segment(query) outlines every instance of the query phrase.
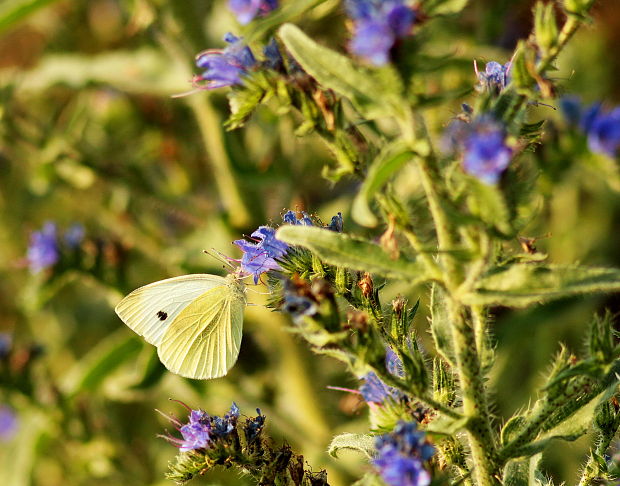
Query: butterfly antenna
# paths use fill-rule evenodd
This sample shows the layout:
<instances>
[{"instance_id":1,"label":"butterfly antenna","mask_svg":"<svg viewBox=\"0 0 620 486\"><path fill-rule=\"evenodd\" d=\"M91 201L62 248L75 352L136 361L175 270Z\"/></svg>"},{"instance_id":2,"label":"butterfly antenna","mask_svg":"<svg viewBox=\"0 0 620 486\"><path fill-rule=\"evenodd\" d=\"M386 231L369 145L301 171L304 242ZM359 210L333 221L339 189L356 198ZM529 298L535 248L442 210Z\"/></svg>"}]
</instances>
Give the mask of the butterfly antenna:
<instances>
[{"instance_id":1,"label":"butterfly antenna","mask_svg":"<svg viewBox=\"0 0 620 486\"><path fill-rule=\"evenodd\" d=\"M212 248L211 250L203 250L204 253L207 254L213 258L223 263L231 269L236 269L235 265L231 264L229 258L222 253Z\"/></svg>"},{"instance_id":2,"label":"butterfly antenna","mask_svg":"<svg viewBox=\"0 0 620 486\"><path fill-rule=\"evenodd\" d=\"M259 295L271 295L271 292L260 292L251 288L248 287L247 290Z\"/></svg>"}]
</instances>

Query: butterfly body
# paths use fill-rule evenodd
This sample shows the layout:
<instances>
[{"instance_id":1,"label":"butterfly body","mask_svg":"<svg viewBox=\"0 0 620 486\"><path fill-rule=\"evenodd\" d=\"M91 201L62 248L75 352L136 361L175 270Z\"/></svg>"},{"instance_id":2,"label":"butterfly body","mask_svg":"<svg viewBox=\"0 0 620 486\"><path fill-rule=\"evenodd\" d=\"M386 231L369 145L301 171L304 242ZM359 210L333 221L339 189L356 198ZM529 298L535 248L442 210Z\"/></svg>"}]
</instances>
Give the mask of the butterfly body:
<instances>
[{"instance_id":1,"label":"butterfly body","mask_svg":"<svg viewBox=\"0 0 620 486\"><path fill-rule=\"evenodd\" d=\"M224 376L238 358L242 335L243 311L246 304L245 285L233 275L226 277L207 274L194 274L159 281L134 290L117 305L115 311L124 323L147 341L157 347L159 359L170 371L185 377L197 379L206 379Z\"/></svg>"}]
</instances>

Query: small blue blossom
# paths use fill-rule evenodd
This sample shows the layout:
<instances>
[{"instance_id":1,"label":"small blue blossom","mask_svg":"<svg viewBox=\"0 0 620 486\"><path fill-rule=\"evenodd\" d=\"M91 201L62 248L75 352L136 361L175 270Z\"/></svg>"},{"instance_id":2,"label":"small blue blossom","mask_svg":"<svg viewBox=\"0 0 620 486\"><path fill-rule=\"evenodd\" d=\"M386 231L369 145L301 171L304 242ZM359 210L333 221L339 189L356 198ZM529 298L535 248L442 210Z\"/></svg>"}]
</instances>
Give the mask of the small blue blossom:
<instances>
[{"instance_id":1,"label":"small blue blossom","mask_svg":"<svg viewBox=\"0 0 620 486\"><path fill-rule=\"evenodd\" d=\"M565 97L560 100L560 106L565 119L568 124L573 127L578 127L587 137L589 149L594 152L603 154L613 158L620 153L620 106L610 110L605 110L601 103L594 103L586 108L582 107L580 100L576 97Z\"/></svg>"},{"instance_id":2,"label":"small blue blossom","mask_svg":"<svg viewBox=\"0 0 620 486\"><path fill-rule=\"evenodd\" d=\"M228 32L223 39L230 45L223 50L208 50L203 53L199 54L196 60L196 65L200 68L205 69L204 73L196 77L195 81L205 81L204 89L211 89L242 84L242 79L256 63L256 60L251 50L243 43L242 39L237 37Z\"/></svg>"},{"instance_id":3,"label":"small blue blossom","mask_svg":"<svg viewBox=\"0 0 620 486\"><path fill-rule=\"evenodd\" d=\"M283 66L283 59L277 42L273 37L270 42L263 48L263 54L265 59L264 63L267 68L275 70L280 70Z\"/></svg>"},{"instance_id":4,"label":"small blue blossom","mask_svg":"<svg viewBox=\"0 0 620 486\"><path fill-rule=\"evenodd\" d=\"M238 407L233 401L230 411L223 417L218 417L220 416L213 417L213 434L222 437L231 433L235 429L236 425L240 412Z\"/></svg>"},{"instance_id":5,"label":"small blue blossom","mask_svg":"<svg viewBox=\"0 0 620 486\"><path fill-rule=\"evenodd\" d=\"M18 427L18 420L17 416L12 408L6 405L0 405L0 441L8 441L12 439L15 435L17 431Z\"/></svg>"},{"instance_id":6,"label":"small blue blossom","mask_svg":"<svg viewBox=\"0 0 620 486\"><path fill-rule=\"evenodd\" d=\"M311 316L317 313L318 311L316 304L310 299L306 297L296 295L291 292L285 292L284 297L284 301L282 305L282 311L291 315L295 321L305 316Z\"/></svg>"},{"instance_id":7,"label":"small blue blossom","mask_svg":"<svg viewBox=\"0 0 620 486\"><path fill-rule=\"evenodd\" d=\"M401 391L384 383L374 372L370 372L362 377L364 383L360 386L359 390L366 402L369 403L381 404L390 398L396 401L403 399L405 396ZM399 357L389 348L386 353L385 363L387 371L394 376L400 377L404 376L403 364Z\"/></svg>"},{"instance_id":8,"label":"small blue blossom","mask_svg":"<svg viewBox=\"0 0 620 486\"><path fill-rule=\"evenodd\" d=\"M510 73L511 63L509 62L503 65L494 61L486 63L485 72L479 72L475 63L475 69L481 88L493 91L498 92L504 89L510 81Z\"/></svg>"},{"instance_id":9,"label":"small blue blossom","mask_svg":"<svg viewBox=\"0 0 620 486\"><path fill-rule=\"evenodd\" d=\"M229 0L228 4L229 8L235 15L240 24L244 25L253 20L256 16L265 15L279 6L277 0Z\"/></svg>"},{"instance_id":10,"label":"small blue blossom","mask_svg":"<svg viewBox=\"0 0 620 486\"><path fill-rule=\"evenodd\" d=\"M313 226L312 220L306 212L302 212L302 217L298 219L296 212L289 210L282 216L283 222L287 224L296 225Z\"/></svg>"},{"instance_id":11,"label":"small blue blossom","mask_svg":"<svg viewBox=\"0 0 620 486\"><path fill-rule=\"evenodd\" d=\"M404 0L346 0L345 5L348 14L354 22L354 34L350 44L351 51L355 54L378 66L386 64L389 60L389 53L397 39L403 38L409 34L415 21L415 11L405 4Z\"/></svg>"},{"instance_id":12,"label":"small blue blossom","mask_svg":"<svg viewBox=\"0 0 620 486\"><path fill-rule=\"evenodd\" d=\"M327 227L329 230L341 233L343 230L343 220L342 213L338 212L337 215L333 216L330 223Z\"/></svg>"},{"instance_id":13,"label":"small blue blossom","mask_svg":"<svg viewBox=\"0 0 620 486\"><path fill-rule=\"evenodd\" d=\"M248 441L250 443L257 439L260 435L264 427L266 416L262 415L260 409L256 408L257 416L253 418L247 420L245 427L245 434Z\"/></svg>"},{"instance_id":14,"label":"small blue blossom","mask_svg":"<svg viewBox=\"0 0 620 486\"><path fill-rule=\"evenodd\" d=\"M11 334L4 332L0 332L0 361L6 358L10 355L12 348L12 344L13 340Z\"/></svg>"},{"instance_id":15,"label":"small blue blossom","mask_svg":"<svg viewBox=\"0 0 620 486\"><path fill-rule=\"evenodd\" d=\"M285 255L289 248L287 244L276 239L275 236L275 229L263 225L250 235L257 242L250 242L242 239L232 242L244 252L241 262L241 269L248 274L254 275L254 282L257 283L261 274L270 270L278 270L281 268L275 259L281 258Z\"/></svg>"},{"instance_id":16,"label":"small blue blossom","mask_svg":"<svg viewBox=\"0 0 620 486\"><path fill-rule=\"evenodd\" d=\"M85 235L85 231L83 226L79 223L75 223L65 232L64 237L65 242L68 247L73 249L78 247L83 240Z\"/></svg>"},{"instance_id":17,"label":"small blue blossom","mask_svg":"<svg viewBox=\"0 0 620 486\"><path fill-rule=\"evenodd\" d=\"M426 441L423 433L417 430L417 425L413 422L400 421L391 433L378 436L375 444L378 452L377 456L373 461L384 481L390 486L427 486L431 479L430 474L423 468L423 462L429 460L434 453L434 448Z\"/></svg>"},{"instance_id":18,"label":"small blue blossom","mask_svg":"<svg viewBox=\"0 0 620 486\"><path fill-rule=\"evenodd\" d=\"M35 274L56 264L60 258L57 233L57 228L55 224L51 222L47 222L40 231L36 231L31 234L30 243L27 253L27 259L31 273Z\"/></svg>"},{"instance_id":19,"label":"small blue blossom","mask_svg":"<svg viewBox=\"0 0 620 486\"><path fill-rule=\"evenodd\" d=\"M455 120L447 130L447 144L452 151L457 150L463 152L463 167L466 172L489 184L494 184L498 182L501 175L509 165L513 155L512 150L506 143L506 135L504 127L489 116L484 115L470 123L459 120Z\"/></svg>"},{"instance_id":20,"label":"small blue blossom","mask_svg":"<svg viewBox=\"0 0 620 486\"><path fill-rule=\"evenodd\" d=\"M610 111L598 114L593 121L588 132L588 145L593 152L601 153L611 157L617 156L620 152L620 106Z\"/></svg>"}]
</instances>

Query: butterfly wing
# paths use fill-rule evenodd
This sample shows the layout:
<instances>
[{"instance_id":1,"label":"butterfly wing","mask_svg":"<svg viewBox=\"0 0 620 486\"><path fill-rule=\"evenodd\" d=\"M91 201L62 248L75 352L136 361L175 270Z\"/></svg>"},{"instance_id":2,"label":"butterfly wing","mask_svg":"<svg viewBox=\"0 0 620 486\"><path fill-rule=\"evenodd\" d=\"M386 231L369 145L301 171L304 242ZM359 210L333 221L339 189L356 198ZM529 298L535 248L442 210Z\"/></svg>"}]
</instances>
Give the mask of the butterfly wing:
<instances>
[{"instance_id":1,"label":"butterfly wing","mask_svg":"<svg viewBox=\"0 0 620 486\"><path fill-rule=\"evenodd\" d=\"M182 376L197 379L208 379L224 376L237 360L242 336L243 312L245 304L245 295L243 291L243 284L229 280L227 285L215 287L207 291L191 303L181 312L167 329L158 347L158 354L161 362L171 371Z\"/></svg>"},{"instance_id":2,"label":"butterfly wing","mask_svg":"<svg viewBox=\"0 0 620 486\"><path fill-rule=\"evenodd\" d=\"M228 283L226 278L214 275L204 274L194 274L167 279L152 283L133 291L118 304L115 309L117 314L125 324L138 334L144 337L146 341L158 347L165 332L179 315L187 307L201 295L213 288L224 286Z\"/></svg>"}]
</instances>

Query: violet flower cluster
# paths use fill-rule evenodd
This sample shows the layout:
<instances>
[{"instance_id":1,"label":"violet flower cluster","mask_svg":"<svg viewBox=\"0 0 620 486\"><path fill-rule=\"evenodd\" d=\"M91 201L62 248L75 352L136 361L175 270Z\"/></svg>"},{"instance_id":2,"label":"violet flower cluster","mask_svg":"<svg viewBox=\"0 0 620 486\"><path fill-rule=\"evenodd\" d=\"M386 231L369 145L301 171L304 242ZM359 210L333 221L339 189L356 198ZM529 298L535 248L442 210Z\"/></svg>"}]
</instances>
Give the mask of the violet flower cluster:
<instances>
[{"instance_id":1,"label":"violet flower cluster","mask_svg":"<svg viewBox=\"0 0 620 486\"><path fill-rule=\"evenodd\" d=\"M587 107L583 107L579 99L575 97L565 97L560 102L561 109L567 122L571 125L577 127L587 136L588 146L593 152L613 157L620 155L620 107L616 107L612 109L604 109L601 103L595 103Z\"/></svg>"},{"instance_id":2,"label":"violet flower cluster","mask_svg":"<svg viewBox=\"0 0 620 486\"><path fill-rule=\"evenodd\" d=\"M183 438L166 437L169 441L178 446L181 452L199 449L203 449L209 447L212 442L218 438L224 437L229 434L235 429L240 412L236 404L233 403L228 413L223 417L215 416L211 416L202 410L190 410L188 423L178 428ZM178 421L173 420L174 424L181 425Z\"/></svg>"},{"instance_id":3,"label":"violet flower cluster","mask_svg":"<svg viewBox=\"0 0 620 486\"><path fill-rule=\"evenodd\" d=\"M228 8L234 13L238 21L243 25L247 24L252 21L256 17L265 15L278 7L278 0L228 0Z\"/></svg>"},{"instance_id":4,"label":"violet flower cluster","mask_svg":"<svg viewBox=\"0 0 620 486\"><path fill-rule=\"evenodd\" d=\"M423 466L423 462L428 460L434 455L434 447L425 440L424 433L417 430L416 422L408 422L400 421L391 433L378 436L375 443L378 454L373 463L378 470L385 483L390 486L426 486L430 484L431 478L429 473Z\"/></svg>"},{"instance_id":5,"label":"violet flower cluster","mask_svg":"<svg viewBox=\"0 0 620 486\"><path fill-rule=\"evenodd\" d=\"M496 184L499 180L501 175L509 165L512 158L513 152L506 142L507 135L504 126L489 115L482 115L470 123L459 119L453 121L449 127L446 136L446 144L450 151L461 152L463 156L463 170L488 184Z\"/></svg>"},{"instance_id":6,"label":"violet flower cluster","mask_svg":"<svg viewBox=\"0 0 620 486\"><path fill-rule=\"evenodd\" d=\"M410 34L416 18L415 11L402 0L345 0L345 6L347 13L354 23L353 37L350 43L350 51L373 64L379 66L386 64L389 60L389 54L396 41Z\"/></svg>"},{"instance_id":7,"label":"violet flower cluster","mask_svg":"<svg viewBox=\"0 0 620 486\"><path fill-rule=\"evenodd\" d=\"M64 238L62 240L58 233L58 229L55 223L47 221L40 230L32 232L30 238L30 243L28 248L26 257L31 273L36 274L46 269L54 266L61 259L61 246L63 243L70 249L75 249L82 241L84 237L84 229L81 225L77 224L72 225L64 234Z\"/></svg>"},{"instance_id":8,"label":"violet flower cluster","mask_svg":"<svg viewBox=\"0 0 620 486\"><path fill-rule=\"evenodd\" d=\"M256 65L256 60L252 52L242 39L233 35L232 33L227 33L224 37L224 41L229 44L224 50L212 49L205 51L197 56L196 61L196 65L205 71L194 79L196 85L205 89L211 89L242 84L242 78L247 74L249 69ZM206 82L202 85L198 84L202 81Z\"/></svg>"}]
</instances>

